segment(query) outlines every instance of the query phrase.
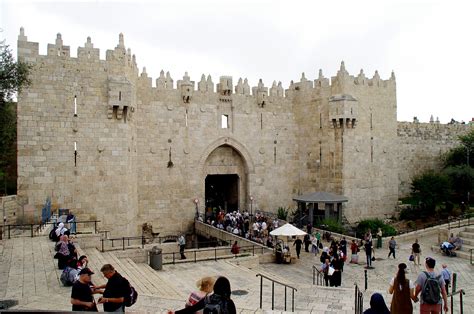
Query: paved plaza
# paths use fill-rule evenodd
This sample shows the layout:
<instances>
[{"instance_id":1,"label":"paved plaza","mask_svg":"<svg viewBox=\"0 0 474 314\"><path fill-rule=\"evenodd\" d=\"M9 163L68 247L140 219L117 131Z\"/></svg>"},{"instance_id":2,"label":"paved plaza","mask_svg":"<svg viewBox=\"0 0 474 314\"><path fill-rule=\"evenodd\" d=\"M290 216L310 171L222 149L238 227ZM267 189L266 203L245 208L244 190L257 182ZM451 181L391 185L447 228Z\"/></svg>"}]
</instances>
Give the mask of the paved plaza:
<instances>
[{"instance_id":1,"label":"paved plaza","mask_svg":"<svg viewBox=\"0 0 474 314\"><path fill-rule=\"evenodd\" d=\"M232 296L240 313L284 312L284 288L275 285L275 311L271 311L271 284L264 279L263 311L259 309L260 278L255 275L261 273L299 289L295 294L296 313L354 313L354 282L364 289L364 265L345 264L341 288L329 288L312 285L312 265L319 265L319 259L310 253L302 252L301 258L292 264L262 264L252 269L243 266L244 258L171 265L164 265L162 271L153 271L147 264L137 264L129 259L117 259L112 252L101 253L94 248L80 251L89 256L91 268L95 271L93 282L100 285L106 281L98 271L103 263L112 263L118 271L128 278L140 294L137 303L128 310L139 313L162 313L170 309L178 309L182 307L189 292L195 289L194 284L201 277L211 275L224 275L230 279L233 290L241 290L242 295ZM70 288L62 286L59 280L60 272L53 257L53 244L45 237L23 237L0 241L0 300L15 300L19 304L11 309L45 310L70 310ZM407 262L410 252L411 242L403 242L397 252L397 260L387 259L388 249L377 250L373 269L368 270L368 289L364 294L364 309L368 307L371 294L375 291L382 293L389 305L391 298L387 291L390 278L395 275L398 263L406 261L409 266L408 277L414 280L420 271L419 267ZM419 237L422 248L422 257L431 256L437 260L437 271L443 263L447 263L450 270L458 274L457 287L465 289L464 308L465 313L474 313L474 288L471 283L474 279L474 272L469 260L445 257L431 251L430 247L437 242L436 237ZM291 290L287 291L287 311L291 311ZM365 260L365 253L360 252L360 261ZM415 303L415 313L420 308Z\"/></svg>"}]
</instances>

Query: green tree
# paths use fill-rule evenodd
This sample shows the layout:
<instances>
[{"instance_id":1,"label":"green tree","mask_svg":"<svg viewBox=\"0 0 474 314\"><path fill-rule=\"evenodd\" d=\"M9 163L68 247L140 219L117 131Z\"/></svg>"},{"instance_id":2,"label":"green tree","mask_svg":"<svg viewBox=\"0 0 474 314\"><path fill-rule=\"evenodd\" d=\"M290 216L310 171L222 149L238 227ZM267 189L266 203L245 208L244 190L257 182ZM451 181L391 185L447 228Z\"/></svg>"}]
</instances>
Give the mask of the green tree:
<instances>
[{"instance_id":1,"label":"green tree","mask_svg":"<svg viewBox=\"0 0 474 314\"><path fill-rule=\"evenodd\" d=\"M5 41L1 41L0 44L0 191L6 194L16 193L16 104L11 101L20 90L29 85L30 81L28 76L32 66L24 62L15 62L10 49L5 43Z\"/></svg>"},{"instance_id":2,"label":"green tree","mask_svg":"<svg viewBox=\"0 0 474 314\"><path fill-rule=\"evenodd\" d=\"M415 177L412 182L412 197L417 201L423 211L433 213L437 205L448 200L451 192L450 183L448 176L442 173L436 173L433 171L428 171Z\"/></svg>"},{"instance_id":3,"label":"green tree","mask_svg":"<svg viewBox=\"0 0 474 314\"><path fill-rule=\"evenodd\" d=\"M16 93L20 92L23 87L27 87L30 83L29 74L32 66L22 61L15 62L11 51L8 45L5 45L5 41L0 42L0 43L0 106L4 106L8 102L9 102Z\"/></svg>"},{"instance_id":4,"label":"green tree","mask_svg":"<svg viewBox=\"0 0 474 314\"><path fill-rule=\"evenodd\" d=\"M472 131L465 135L459 137L461 145L450 150L444 157L444 166L445 168L453 166L468 165L473 168L474 164L474 129Z\"/></svg>"}]
</instances>

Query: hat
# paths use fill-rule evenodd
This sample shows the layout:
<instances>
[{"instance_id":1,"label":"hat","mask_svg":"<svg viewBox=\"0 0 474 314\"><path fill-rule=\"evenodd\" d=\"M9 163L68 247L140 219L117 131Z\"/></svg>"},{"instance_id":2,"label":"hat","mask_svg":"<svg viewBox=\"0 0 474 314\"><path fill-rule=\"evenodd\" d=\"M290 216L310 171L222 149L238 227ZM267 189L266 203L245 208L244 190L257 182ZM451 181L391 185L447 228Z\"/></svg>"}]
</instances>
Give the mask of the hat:
<instances>
[{"instance_id":1,"label":"hat","mask_svg":"<svg viewBox=\"0 0 474 314\"><path fill-rule=\"evenodd\" d=\"M93 272L88 268L87 267L82 269L81 269L79 273L79 275L82 275L84 274L91 275L95 273Z\"/></svg>"}]
</instances>

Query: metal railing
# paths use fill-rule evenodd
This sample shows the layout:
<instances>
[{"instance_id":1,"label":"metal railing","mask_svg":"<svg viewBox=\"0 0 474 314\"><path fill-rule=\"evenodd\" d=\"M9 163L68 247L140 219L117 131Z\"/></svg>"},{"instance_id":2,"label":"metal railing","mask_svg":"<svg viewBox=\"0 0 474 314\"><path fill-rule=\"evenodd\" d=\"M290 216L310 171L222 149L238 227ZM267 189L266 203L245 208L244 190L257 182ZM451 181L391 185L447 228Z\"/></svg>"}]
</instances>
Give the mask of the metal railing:
<instances>
[{"instance_id":1,"label":"metal railing","mask_svg":"<svg viewBox=\"0 0 474 314\"><path fill-rule=\"evenodd\" d=\"M358 286L355 282L354 286L355 284L355 314L362 314L363 312L363 294L358 287Z\"/></svg>"},{"instance_id":2,"label":"metal railing","mask_svg":"<svg viewBox=\"0 0 474 314\"><path fill-rule=\"evenodd\" d=\"M473 265L473 253L474 249L470 249L470 264Z\"/></svg>"},{"instance_id":3,"label":"metal railing","mask_svg":"<svg viewBox=\"0 0 474 314\"><path fill-rule=\"evenodd\" d=\"M241 246L239 254L233 254L230 252L231 248L229 246L186 250L184 251L184 255L187 255L186 259L181 259L180 252L162 253L163 257L162 265L169 264L176 264L178 260L180 263L185 262L192 262L196 263L200 261L205 261L222 259L245 256L254 256L259 253L264 254L266 248L258 245ZM192 258L188 257L192 254ZM165 258L168 256L170 258Z\"/></svg>"},{"instance_id":4,"label":"metal railing","mask_svg":"<svg viewBox=\"0 0 474 314\"><path fill-rule=\"evenodd\" d=\"M13 236L19 237L24 236L34 237L35 235L38 236L41 231L45 228L50 225L55 225L58 223L52 222L48 222L44 223L20 224L11 224L5 225L5 232L7 233L7 237L9 240ZM89 221L75 221L74 223L76 226L76 233L80 233L77 226L80 224L84 225L87 224L94 224L94 233L97 233L97 223L101 221L97 220L91 220ZM26 231L26 234L23 232L20 234L12 234L12 231ZM66 226L69 223L65 223Z\"/></svg>"},{"instance_id":5,"label":"metal railing","mask_svg":"<svg viewBox=\"0 0 474 314\"><path fill-rule=\"evenodd\" d=\"M460 289L448 295L449 298L450 296L450 306L451 310L450 313L453 313L454 307L454 299L455 295L459 294L459 296L460 314L463 314L463 296L465 293L466 292L462 289Z\"/></svg>"},{"instance_id":6,"label":"metal railing","mask_svg":"<svg viewBox=\"0 0 474 314\"><path fill-rule=\"evenodd\" d=\"M105 245L104 242L112 244L111 245L112 250L121 248L123 250L131 248L136 248L138 244L133 244L136 243L139 239L141 248L144 248L145 242L145 237L143 236L134 236L136 237L132 237L110 238L102 238L101 241L101 252L105 252L106 244ZM119 245L117 247L117 243L118 241ZM130 243L132 240L132 246Z\"/></svg>"},{"instance_id":7,"label":"metal railing","mask_svg":"<svg viewBox=\"0 0 474 314\"><path fill-rule=\"evenodd\" d=\"M324 286L328 286L327 282L324 279L324 273L318 269L314 264L312 267L313 283L313 285Z\"/></svg>"},{"instance_id":8,"label":"metal railing","mask_svg":"<svg viewBox=\"0 0 474 314\"><path fill-rule=\"evenodd\" d=\"M473 218L472 220L473 214L469 213L470 214L464 214L460 216L451 218L448 218L448 229L455 228L459 228L465 226L469 226L474 222ZM467 218L467 222L466 220Z\"/></svg>"},{"instance_id":9,"label":"metal railing","mask_svg":"<svg viewBox=\"0 0 474 314\"><path fill-rule=\"evenodd\" d=\"M260 309L264 308L263 307L263 278L264 278L272 282L272 310L274 310L275 300L275 283L284 286L285 291L284 304L284 309L286 312L287 308L287 290L288 288L292 289L292 312L294 312L295 308L294 303L294 299L295 299L294 295L297 290L296 288L280 282L266 276L262 274L259 273L255 275L258 277L260 276Z\"/></svg>"}]
</instances>

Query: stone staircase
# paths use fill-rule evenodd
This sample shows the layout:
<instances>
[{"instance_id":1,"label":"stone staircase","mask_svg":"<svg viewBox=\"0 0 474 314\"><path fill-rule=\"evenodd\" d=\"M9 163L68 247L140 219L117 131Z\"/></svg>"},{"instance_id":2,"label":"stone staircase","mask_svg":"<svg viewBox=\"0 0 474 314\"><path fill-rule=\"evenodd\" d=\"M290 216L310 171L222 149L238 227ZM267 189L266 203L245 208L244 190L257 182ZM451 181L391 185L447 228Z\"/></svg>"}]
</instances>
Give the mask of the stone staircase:
<instances>
[{"instance_id":1,"label":"stone staircase","mask_svg":"<svg viewBox=\"0 0 474 314\"><path fill-rule=\"evenodd\" d=\"M459 235L463 241L463 244L461 249L457 251L456 252L457 256L461 258L467 259L469 260L471 256L471 252L474 248L474 226L467 226L469 227L464 227L463 231L459 232Z\"/></svg>"}]
</instances>

